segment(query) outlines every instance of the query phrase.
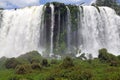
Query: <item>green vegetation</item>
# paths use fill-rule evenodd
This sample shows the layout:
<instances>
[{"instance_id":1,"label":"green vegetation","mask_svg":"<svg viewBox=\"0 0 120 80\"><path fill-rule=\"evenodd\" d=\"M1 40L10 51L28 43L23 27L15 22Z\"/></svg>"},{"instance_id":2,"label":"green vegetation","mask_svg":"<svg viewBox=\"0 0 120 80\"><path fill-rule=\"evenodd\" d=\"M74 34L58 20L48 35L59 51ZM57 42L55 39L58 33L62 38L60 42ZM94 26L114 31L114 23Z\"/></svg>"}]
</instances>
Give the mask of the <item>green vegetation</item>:
<instances>
[{"instance_id":1,"label":"green vegetation","mask_svg":"<svg viewBox=\"0 0 120 80\"><path fill-rule=\"evenodd\" d=\"M65 58L61 60L53 59L48 59L42 58L40 54L36 51L28 52L28 53L16 58L11 58L7 59L4 57L0 59L0 62L4 60L5 60L4 63L1 64L6 65L6 63L9 63L14 64L19 62L21 64L17 64L13 67L9 64L10 67L6 68L8 67L4 68L2 65L0 68L0 80L120 80L120 60L119 56L114 56L116 55L111 54L104 48L102 49L100 49L99 52L98 58L96 58L94 59L91 54L88 54L88 59L84 59L84 60L79 58L75 58L65 57ZM38 55L40 59L36 61L31 62L31 59L38 59Z\"/></svg>"},{"instance_id":2,"label":"green vegetation","mask_svg":"<svg viewBox=\"0 0 120 80\"><path fill-rule=\"evenodd\" d=\"M71 17L71 25L72 31L76 31L78 28L78 22L79 18L78 20L79 15L78 17L79 9L79 7L74 5L68 5L69 9L70 9Z\"/></svg>"},{"instance_id":3,"label":"green vegetation","mask_svg":"<svg viewBox=\"0 0 120 80\"><path fill-rule=\"evenodd\" d=\"M43 59L41 63L42 66L47 67L48 65L48 60L47 59Z\"/></svg>"},{"instance_id":4,"label":"green vegetation","mask_svg":"<svg viewBox=\"0 0 120 80\"><path fill-rule=\"evenodd\" d=\"M64 3L53 2L45 4L46 8L44 14L45 12L44 16L45 14L44 19L46 30L46 36L50 36L51 32L50 34L51 28L50 29L51 25L50 27L51 23L51 11L50 4L53 4L54 6L54 15L55 13L54 17L55 15L54 22L55 20L54 27L54 37L53 35L54 39L53 37L55 43L54 44L54 53L59 54L65 52L66 44L65 45L66 32L66 28L67 22L66 24L67 12L66 5ZM46 37L47 43L48 45L47 46L51 45L50 44L49 40L50 42L50 37ZM48 50L49 53L49 46L47 50Z\"/></svg>"},{"instance_id":5,"label":"green vegetation","mask_svg":"<svg viewBox=\"0 0 120 80\"><path fill-rule=\"evenodd\" d=\"M29 52L18 57L17 60L22 63L29 63L40 62L42 59L41 55L39 55L41 54L36 51L32 51L30 52Z\"/></svg>"},{"instance_id":6,"label":"green vegetation","mask_svg":"<svg viewBox=\"0 0 120 80\"><path fill-rule=\"evenodd\" d=\"M81 16L77 14L79 14L79 7L75 5L69 5L71 4L67 5L63 4L65 3L52 2L50 3L45 4L46 8L44 14L44 19L46 30L46 36L50 36L51 32L50 34L51 28L50 29L51 25L50 27L51 23L51 11L50 4L53 4L54 6L54 17L55 15L54 22L55 20L54 25L54 35L53 37L54 41L53 39L54 43L54 48L53 52L57 54L64 55L63 53L66 53L67 48L66 47L67 45L66 43L67 39L66 41L67 37L66 39L67 35L67 29L68 23L69 25L67 18L68 20L68 15L67 6L70 10L70 22L71 22L69 27L71 27L71 31L74 32L78 29L78 25L79 23L77 22L81 21L77 18ZM50 44L50 37L46 37L47 43L46 47L47 46L51 45ZM48 50L49 53L49 46L47 50ZM83 8L81 5L82 9L83 11Z\"/></svg>"},{"instance_id":7,"label":"green vegetation","mask_svg":"<svg viewBox=\"0 0 120 80\"><path fill-rule=\"evenodd\" d=\"M14 58L9 58L11 59L7 59L5 63L5 67L8 69L13 68L13 69L18 65L21 63Z\"/></svg>"},{"instance_id":8,"label":"green vegetation","mask_svg":"<svg viewBox=\"0 0 120 80\"><path fill-rule=\"evenodd\" d=\"M73 61L70 57L65 57L67 58L63 59L63 61L60 65L61 68L65 68L66 69L74 66Z\"/></svg>"}]
</instances>

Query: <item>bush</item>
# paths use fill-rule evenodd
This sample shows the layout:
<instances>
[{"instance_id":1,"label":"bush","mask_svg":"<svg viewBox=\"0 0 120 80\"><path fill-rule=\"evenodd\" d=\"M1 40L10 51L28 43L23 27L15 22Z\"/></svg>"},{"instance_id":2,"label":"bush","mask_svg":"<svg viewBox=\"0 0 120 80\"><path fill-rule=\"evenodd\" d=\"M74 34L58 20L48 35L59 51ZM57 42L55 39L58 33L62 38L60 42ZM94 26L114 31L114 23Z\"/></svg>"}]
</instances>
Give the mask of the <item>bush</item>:
<instances>
[{"instance_id":1,"label":"bush","mask_svg":"<svg viewBox=\"0 0 120 80\"><path fill-rule=\"evenodd\" d=\"M104 49L100 49L99 52L98 59L99 57L100 61L106 61L108 59L107 50L108 49L102 48Z\"/></svg>"},{"instance_id":2,"label":"bush","mask_svg":"<svg viewBox=\"0 0 120 80\"><path fill-rule=\"evenodd\" d=\"M60 68L69 68L74 66L73 61L70 57L66 57L63 61L60 66L62 67Z\"/></svg>"},{"instance_id":3,"label":"bush","mask_svg":"<svg viewBox=\"0 0 120 80\"><path fill-rule=\"evenodd\" d=\"M30 65L18 65L15 70L17 74L22 74L31 73L32 71L32 69Z\"/></svg>"},{"instance_id":4,"label":"bush","mask_svg":"<svg viewBox=\"0 0 120 80\"><path fill-rule=\"evenodd\" d=\"M70 73L69 74L68 79L71 80L92 80L93 76L93 73L89 70L82 71L78 70L74 71Z\"/></svg>"},{"instance_id":5,"label":"bush","mask_svg":"<svg viewBox=\"0 0 120 80\"><path fill-rule=\"evenodd\" d=\"M48 65L48 60L47 59L43 59L41 63L41 65L47 67Z\"/></svg>"},{"instance_id":6,"label":"bush","mask_svg":"<svg viewBox=\"0 0 120 80\"><path fill-rule=\"evenodd\" d=\"M100 49L99 52L98 58L99 58L101 62L108 62L117 61L117 57L114 55L107 52L107 49L103 48L104 49Z\"/></svg>"},{"instance_id":7,"label":"bush","mask_svg":"<svg viewBox=\"0 0 120 80\"><path fill-rule=\"evenodd\" d=\"M41 70L42 69L41 65L37 63L33 63L32 65L31 63L31 68L33 69L37 69Z\"/></svg>"},{"instance_id":8,"label":"bush","mask_svg":"<svg viewBox=\"0 0 120 80\"><path fill-rule=\"evenodd\" d=\"M20 64L20 62L19 62L14 58L9 58L11 59L7 59L5 63L5 67L8 69L13 68L14 70L16 66Z\"/></svg>"},{"instance_id":9,"label":"bush","mask_svg":"<svg viewBox=\"0 0 120 80\"><path fill-rule=\"evenodd\" d=\"M29 63L40 62L42 58L40 54L41 53L39 53L36 51L29 51L31 52L27 52L27 53L22 55L17 58L17 59L23 63Z\"/></svg>"},{"instance_id":10,"label":"bush","mask_svg":"<svg viewBox=\"0 0 120 80\"><path fill-rule=\"evenodd\" d=\"M40 60L36 59L32 59L31 62L31 64L36 63L40 63Z\"/></svg>"},{"instance_id":11,"label":"bush","mask_svg":"<svg viewBox=\"0 0 120 80\"><path fill-rule=\"evenodd\" d=\"M23 74L27 73L27 71L24 66L25 65L19 65L21 66L17 66L16 69L16 73L19 74Z\"/></svg>"},{"instance_id":12,"label":"bush","mask_svg":"<svg viewBox=\"0 0 120 80\"><path fill-rule=\"evenodd\" d=\"M90 70L86 70L82 72L81 75L81 80L91 80L93 76L92 72Z\"/></svg>"}]
</instances>

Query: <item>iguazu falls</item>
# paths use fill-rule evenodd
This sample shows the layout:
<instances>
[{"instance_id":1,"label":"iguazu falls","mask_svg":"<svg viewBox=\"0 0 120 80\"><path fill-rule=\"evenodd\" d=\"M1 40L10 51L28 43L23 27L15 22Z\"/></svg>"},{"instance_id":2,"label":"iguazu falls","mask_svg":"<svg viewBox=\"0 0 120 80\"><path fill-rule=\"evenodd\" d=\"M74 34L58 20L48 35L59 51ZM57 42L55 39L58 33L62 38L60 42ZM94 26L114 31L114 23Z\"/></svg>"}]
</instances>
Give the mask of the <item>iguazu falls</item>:
<instances>
[{"instance_id":1,"label":"iguazu falls","mask_svg":"<svg viewBox=\"0 0 120 80\"><path fill-rule=\"evenodd\" d=\"M120 0L0 0L0 80L120 80Z\"/></svg>"},{"instance_id":2,"label":"iguazu falls","mask_svg":"<svg viewBox=\"0 0 120 80\"><path fill-rule=\"evenodd\" d=\"M34 50L35 50L39 51L42 55L46 56L55 55L59 55L70 54L74 55L79 54L80 50L85 53L90 53L95 56L99 55L98 54L97 51L102 48L106 48L109 51L117 55L119 54L120 50L120 18L112 8L106 7L86 6L75 6L60 4L61 5L48 4L46 5L34 6L21 9L3 10L0 11L0 57L5 56L9 57L18 56L21 54Z\"/></svg>"}]
</instances>

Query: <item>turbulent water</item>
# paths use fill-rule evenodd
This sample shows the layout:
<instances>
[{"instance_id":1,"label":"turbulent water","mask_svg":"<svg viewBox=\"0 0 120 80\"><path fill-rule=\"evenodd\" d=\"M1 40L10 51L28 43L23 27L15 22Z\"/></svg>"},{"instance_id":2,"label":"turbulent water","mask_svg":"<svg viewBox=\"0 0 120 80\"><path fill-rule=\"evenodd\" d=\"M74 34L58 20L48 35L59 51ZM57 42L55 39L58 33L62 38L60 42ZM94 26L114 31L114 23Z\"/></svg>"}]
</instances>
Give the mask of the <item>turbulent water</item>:
<instances>
[{"instance_id":1,"label":"turbulent water","mask_svg":"<svg viewBox=\"0 0 120 80\"><path fill-rule=\"evenodd\" d=\"M95 53L92 55L96 56L95 52L96 54L98 50L98 49L103 48L107 48L109 52L111 52L115 54L120 54L120 17L116 15L115 11L113 9L106 7L99 7L100 11L100 13L97 9L97 8L90 6L92 7L88 6L84 6L84 10L83 15L85 16L83 16L80 24L82 25L79 29L81 33L79 34L83 37L82 38L80 37L79 41L81 38L82 42L83 43L79 44L80 46L80 50L81 48L84 52Z\"/></svg>"},{"instance_id":2,"label":"turbulent water","mask_svg":"<svg viewBox=\"0 0 120 80\"><path fill-rule=\"evenodd\" d=\"M4 10L0 11L0 57L5 56L10 57L14 56L18 56L21 54L23 54L30 51L35 50L39 51L41 53L47 49L49 50L49 53L47 54L55 54L54 51L55 46L54 45L54 39L53 39L55 34L54 31L55 20L54 5L51 4L50 6L51 10L51 25L49 25L50 27L50 36L46 35L47 31L46 27L43 26L47 25L44 23L44 7L42 6L38 6L28 7L23 9L11 10ZM66 6L67 10L67 21L66 19L67 26L66 31L67 29L66 40L67 48L67 52L71 52L75 50L77 51L80 50L83 52L88 53L92 53L93 56L97 56L97 51L101 48L107 48L109 52L113 53L117 55L120 54L120 18L115 12L113 9L106 7L99 7L99 10L96 8L92 6L82 6L84 7L79 6L78 5L79 9L77 20L78 20L77 30L76 31L72 31L71 18L71 13L69 7ZM60 35L60 26L61 28L60 21L60 12L59 10L58 27L58 35ZM49 37L49 46L48 48L46 37ZM60 36L57 37L57 43L59 40ZM74 45L78 44L77 45L77 46Z\"/></svg>"},{"instance_id":3,"label":"turbulent water","mask_svg":"<svg viewBox=\"0 0 120 80\"><path fill-rule=\"evenodd\" d=\"M0 23L1 24L0 29L0 56L6 56L8 57L17 56L26 52L28 52L32 50L36 50L41 51L41 49L42 49L40 45L39 45L41 37L40 35L45 34L43 33L45 32L41 33L42 27L41 25L42 17L43 6L38 6L40 7L33 7L29 8L29 7L23 9L13 10L6 10L2 11L1 16L2 21Z\"/></svg>"}]
</instances>

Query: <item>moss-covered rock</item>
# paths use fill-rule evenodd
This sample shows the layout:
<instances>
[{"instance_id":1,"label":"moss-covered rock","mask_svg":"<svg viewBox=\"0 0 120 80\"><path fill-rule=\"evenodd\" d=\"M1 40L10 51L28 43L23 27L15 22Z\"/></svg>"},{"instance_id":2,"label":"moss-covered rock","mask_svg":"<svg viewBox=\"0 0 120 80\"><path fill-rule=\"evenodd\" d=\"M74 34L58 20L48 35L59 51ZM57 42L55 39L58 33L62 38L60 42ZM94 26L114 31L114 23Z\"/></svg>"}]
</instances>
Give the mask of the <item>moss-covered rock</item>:
<instances>
[{"instance_id":1,"label":"moss-covered rock","mask_svg":"<svg viewBox=\"0 0 120 80\"><path fill-rule=\"evenodd\" d=\"M23 63L27 63L40 62L42 59L41 55L39 55L41 54L36 51L29 51L31 52L27 52L27 53L22 55L18 57L17 56L17 60Z\"/></svg>"}]
</instances>

